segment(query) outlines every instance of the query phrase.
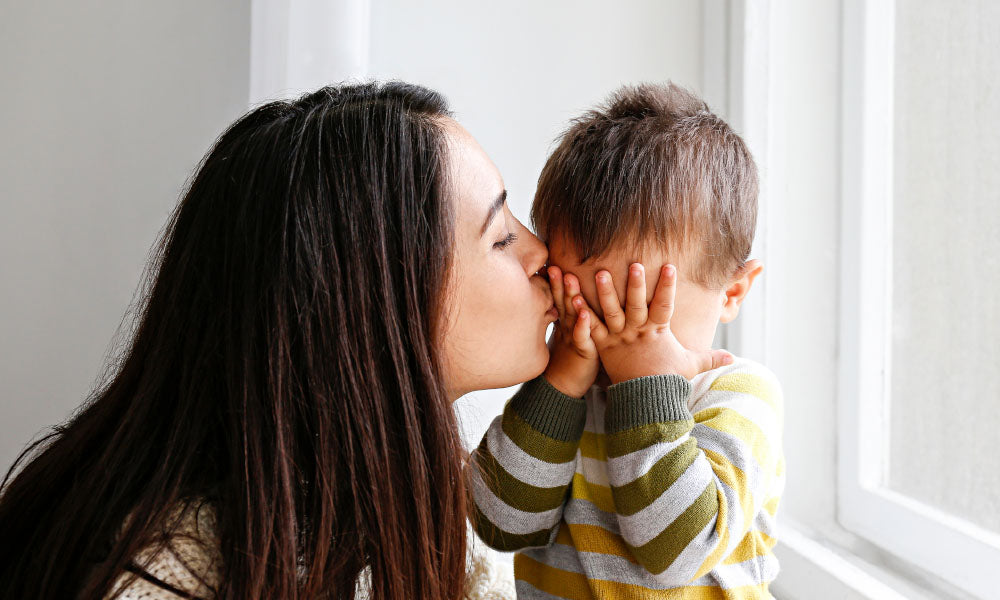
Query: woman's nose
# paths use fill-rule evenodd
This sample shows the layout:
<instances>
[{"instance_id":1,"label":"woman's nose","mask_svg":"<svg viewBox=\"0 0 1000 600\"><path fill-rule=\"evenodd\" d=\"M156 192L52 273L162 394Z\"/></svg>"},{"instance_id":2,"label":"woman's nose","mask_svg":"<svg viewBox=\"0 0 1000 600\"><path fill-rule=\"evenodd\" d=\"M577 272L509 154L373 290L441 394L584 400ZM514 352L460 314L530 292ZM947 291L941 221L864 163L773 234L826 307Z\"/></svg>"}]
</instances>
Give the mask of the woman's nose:
<instances>
[{"instance_id":1,"label":"woman's nose","mask_svg":"<svg viewBox=\"0 0 1000 600\"><path fill-rule=\"evenodd\" d=\"M548 250L545 244L536 236L525 228L525 233L528 237L524 246L525 256L524 262L526 272L529 276L543 270L548 259ZM543 277L546 274L542 273Z\"/></svg>"}]
</instances>

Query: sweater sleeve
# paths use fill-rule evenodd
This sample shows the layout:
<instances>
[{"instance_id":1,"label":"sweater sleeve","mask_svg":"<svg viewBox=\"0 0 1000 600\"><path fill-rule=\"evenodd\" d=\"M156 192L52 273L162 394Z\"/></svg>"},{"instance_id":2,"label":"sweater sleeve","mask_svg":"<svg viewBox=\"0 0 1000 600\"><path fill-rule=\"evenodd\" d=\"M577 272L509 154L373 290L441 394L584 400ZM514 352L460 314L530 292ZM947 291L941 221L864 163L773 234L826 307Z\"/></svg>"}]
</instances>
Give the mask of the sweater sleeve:
<instances>
[{"instance_id":1,"label":"sweater sleeve","mask_svg":"<svg viewBox=\"0 0 1000 600\"><path fill-rule=\"evenodd\" d=\"M609 388L609 408L606 414L609 480L621 534L636 559L664 585L683 585L705 574L722 562L745 536L769 495L780 455L781 390L769 373L733 370L715 379L692 416L687 403L692 384L679 375L653 376L626 381Z\"/></svg>"},{"instance_id":2,"label":"sweater sleeve","mask_svg":"<svg viewBox=\"0 0 1000 600\"><path fill-rule=\"evenodd\" d=\"M477 534L490 547L503 551L550 545L560 522L567 492L576 469L576 456L586 419L586 402L582 399L569 397L552 387L542 375L523 385L507 404L503 413L492 422L477 449L473 451L466 479L472 501L470 517Z\"/></svg>"}]
</instances>

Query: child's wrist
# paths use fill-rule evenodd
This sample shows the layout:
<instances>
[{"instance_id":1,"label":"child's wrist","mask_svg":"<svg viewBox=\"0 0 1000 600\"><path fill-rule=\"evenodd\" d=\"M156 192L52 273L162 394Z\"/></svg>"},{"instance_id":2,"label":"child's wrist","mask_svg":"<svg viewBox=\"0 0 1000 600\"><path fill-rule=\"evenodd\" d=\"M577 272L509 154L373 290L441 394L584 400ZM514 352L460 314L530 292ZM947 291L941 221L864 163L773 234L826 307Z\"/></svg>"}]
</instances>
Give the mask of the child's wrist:
<instances>
[{"instance_id":1,"label":"child's wrist","mask_svg":"<svg viewBox=\"0 0 1000 600\"><path fill-rule=\"evenodd\" d=\"M590 384L585 385L576 378L568 376L560 370L556 369L546 369L543 375L550 385L560 392L570 397L579 398L583 397L590 388Z\"/></svg>"},{"instance_id":2,"label":"child's wrist","mask_svg":"<svg viewBox=\"0 0 1000 600\"><path fill-rule=\"evenodd\" d=\"M645 369L633 369L613 373L609 372L608 375L612 384L618 384L646 377L665 375L675 375L683 377L686 379L688 378L675 370L667 369L663 370Z\"/></svg>"}]
</instances>

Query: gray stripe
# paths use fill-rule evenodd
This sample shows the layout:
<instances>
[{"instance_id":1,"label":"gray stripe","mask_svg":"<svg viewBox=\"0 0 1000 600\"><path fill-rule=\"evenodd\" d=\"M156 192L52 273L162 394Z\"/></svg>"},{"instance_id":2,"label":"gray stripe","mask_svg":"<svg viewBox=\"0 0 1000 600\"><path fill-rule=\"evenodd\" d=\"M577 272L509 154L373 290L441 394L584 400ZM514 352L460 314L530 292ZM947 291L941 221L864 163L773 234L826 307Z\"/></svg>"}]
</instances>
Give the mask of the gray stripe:
<instances>
[{"instance_id":1,"label":"gray stripe","mask_svg":"<svg viewBox=\"0 0 1000 600\"><path fill-rule=\"evenodd\" d=\"M653 576L662 584L686 585L694 576L699 568L715 548L719 540L718 536L715 532L716 521L714 520L707 524L679 554L671 565L661 573Z\"/></svg>"},{"instance_id":2,"label":"gray stripe","mask_svg":"<svg viewBox=\"0 0 1000 600\"><path fill-rule=\"evenodd\" d=\"M664 585L640 565L618 556L587 552L579 552L574 548L555 543L542 552L538 552L539 556L533 557L549 566L566 571L582 573L589 579L605 580L619 583L639 586L657 590L674 589L683 584Z\"/></svg>"},{"instance_id":3,"label":"gray stripe","mask_svg":"<svg viewBox=\"0 0 1000 600\"><path fill-rule=\"evenodd\" d=\"M561 597L554 596L536 588L526 581L520 580L516 580L515 583L517 600L562 600Z\"/></svg>"},{"instance_id":4,"label":"gray stripe","mask_svg":"<svg viewBox=\"0 0 1000 600\"><path fill-rule=\"evenodd\" d=\"M564 463L551 463L535 458L523 450L502 431L502 416L497 416L485 434L487 448L500 465L512 476L525 483L536 487L545 488L558 487L568 485L571 481L576 468L576 457Z\"/></svg>"},{"instance_id":5,"label":"gray stripe","mask_svg":"<svg viewBox=\"0 0 1000 600\"><path fill-rule=\"evenodd\" d=\"M775 525L775 521L766 510L760 510L755 516L751 529L759 531L772 538L776 538Z\"/></svg>"},{"instance_id":6,"label":"gray stripe","mask_svg":"<svg viewBox=\"0 0 1000 600\"><path fill-rule=\"evenodd\" d=\"M550 528L558 522L562 511L562 505L544 512L535 513L522 511L508 505L491 491L476 468L471 468L466 471L469 484L472 489L474 501L479 508L495 526L509 533L523 535Z\"/></svg>"},{"instance_id":7,"label":"gray stripe","mask_svg":"<svg viewBox=\"0 0 1000 600\"><path fill-rule=\"evenodd\" d=\"M753 456L752 452L741 439L724 432L703 426L697 425L694 432L699 448L708 450L721 454L731 464L742 471L754 503L755 512L759 511L765 500L765 496L768 488L774 479L774 472L766 473Z\"/></svg>"},{"instance_id":8,"label":"gray stripe","mask_svg":"<svg viewBox=\"0 0 1000 600\"><path fill-rule=\"evenodd\" d=\"M600 526L617 536L621 536L617 521L618 517L616 514L604 512L589 501L570 497L565 506L563 513L563 520L570 524L579 524Z\"/></svg>"}]
</instances>

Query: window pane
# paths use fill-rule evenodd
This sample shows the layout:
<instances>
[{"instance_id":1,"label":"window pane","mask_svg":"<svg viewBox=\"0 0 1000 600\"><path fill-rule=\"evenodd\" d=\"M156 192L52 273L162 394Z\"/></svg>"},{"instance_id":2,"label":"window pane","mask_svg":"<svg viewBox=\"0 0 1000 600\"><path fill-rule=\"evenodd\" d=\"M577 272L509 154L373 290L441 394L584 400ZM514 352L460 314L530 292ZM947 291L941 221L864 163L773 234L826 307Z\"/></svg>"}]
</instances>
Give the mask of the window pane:
<instances>
[{"instance_id":1,"label":"window pane","mask_svg":"<svg viewBox=\"0 0 1000 600\"><path fill-rule=\"evenodd\" d=\"M997 455L1000 426L1000 1L909 0L897 2L895 83L892 388L889 487L1000 533L1000 470Z\"/></svg>"}]
</instances>

